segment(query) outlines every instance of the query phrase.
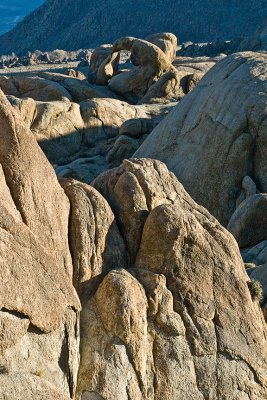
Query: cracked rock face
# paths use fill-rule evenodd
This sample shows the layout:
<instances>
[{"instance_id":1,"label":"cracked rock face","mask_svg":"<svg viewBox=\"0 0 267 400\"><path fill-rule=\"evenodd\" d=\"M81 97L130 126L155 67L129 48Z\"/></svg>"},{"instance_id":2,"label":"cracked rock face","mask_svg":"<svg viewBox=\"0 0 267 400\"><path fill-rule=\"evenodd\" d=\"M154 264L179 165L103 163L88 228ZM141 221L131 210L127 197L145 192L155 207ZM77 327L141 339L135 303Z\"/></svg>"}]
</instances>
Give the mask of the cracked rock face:
<instances>
[{"instance_id":1,"label":"cracked rock face","mask_svg":"<svg viewBox=\"0 0 267 400\"><path fill-rule=\"evenodd\" d=\"M174 176L162 163L148 159L138 160L124 161L121 167L104 173L93 182L94 187L107 199L114 213L128 253L128 268L119 266L106 275L94 294L84 306L81 315L81 358L78 380L77 399L178 399L264 399L267 394L266 370L267 366L266 337L266 327L258 304L252 300L247 284L248 278L236 243L231 236L205 209L194 202Z\"/></svg>"},{"instance_id":2,"label":"cracked rock face","mask_svg":"<svg viewBox=\"0 0 267 400\"><path fill-rule=\"evenodd\" d=\"M39 147L33 135L10 105L4 95L0 92L0 175L1 189L0 212L0 370L4 375L0 375L0 397L12 400L23 398L54 399L62 391L61 399L74 394L79 356L79 316L80 302L72 284L72 263L68 243L69 202L58 182L53 169ZM36 376L42 376L46 382L38 381ZM21 386L17 390L12 385Z\"/></svg>"},{"instance_id":3,"label":"cracked rock face","mask_svg":"<svg viewBox=\"0 0 267 400\"><path fill-rule=\"evenodd\" d=\"M27 126L30 121L23 120L0 91L0 340L0 398L11 400L52 400L56 399L95 400L225 400L246 399L261 400L267 397L267 332L259 304L253 301L247 285L249 281L235 240L208 211L194 202L175 177L162 162L149 159L125 160L121 166L100 175L91 186L72 180L63 180L60 185L51 166L39 147L34 136Z\"/></svg>"},{"instance_id":4,"label":"cracked rock face","mask_svg":"<svg viewBox=\"0 0 267 400\"><path fill-rule=\"evenodd\" d=\"M267 55L263 53L248 53L234 54L222 60L204 76L195 89L185 97L169 115L155 129L134 155L138 157L151 157L165 162L170 170L174 172L194 200L203 205L226 226L235 209L237 200L242 190L242 180L247 175L253 177L260 192L267 192L266 136L267 128L266 108L267 100Z\"/></svg>"}]
</instances>

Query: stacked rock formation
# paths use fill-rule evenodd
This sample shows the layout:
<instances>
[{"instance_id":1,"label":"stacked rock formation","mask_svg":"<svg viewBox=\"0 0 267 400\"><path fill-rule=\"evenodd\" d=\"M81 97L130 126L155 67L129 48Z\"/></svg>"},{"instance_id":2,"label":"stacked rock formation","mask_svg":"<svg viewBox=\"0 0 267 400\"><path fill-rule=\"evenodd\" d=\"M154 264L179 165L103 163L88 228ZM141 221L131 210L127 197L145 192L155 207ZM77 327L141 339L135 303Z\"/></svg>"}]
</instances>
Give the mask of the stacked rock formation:
<instances>
[{"instance_id":1,"label":"stacked rock formation","mask_svg":"<svg viewBox=\"0 0 267 400\"><path fill-rule=\"evenodd\" d=\"M121 38L112 45L102 45L91 54L88 81L86 69L82 69L85 74L79 70L67 69L61 73L36 71L35 76L30 74L0 75L0 86L15 109L19 111L26 124L32 131L49 160L55 165L59 177L71 177L89 183L103 171L120 164L123 159L131 157L155 127L177 103L184 96L196 86L201 78L217 61L212 59L175 59L177 39L172 33L160 33L148 37L146 41L133 38ZM55 52L59 55L60 51Z\"/></svg>"},{"instance_id":2,"label":"stacked rock formation","mask_svg":"<svg viewBox=\"0 0 267 400\"><path fill-rule=\"evenodd\" d=\"M232 55L220 61L202 80L192 93L185 97L165 120L155 128L149 137L136 153L137 157L151 157L164 161L175 174L195 200L204 206L226 226L235 237L241 249L245 261L248 265L248 272L252 278L260 282L263 288L262 306L267 313L267 285L266 226L267 212L266 203L267 181L266 145L267 119L267 57L265 53L244 52Z\"/></svg>"},{"instance_id":3,"label":"stacked rock formation","mask_svg":"<svg viewBox=\"0 0 267 400\"><path fill-rule=\"evenodd\" d=\"M122 399L142 400L171 399L230 399L247 397L260 400L267 396L266 370L267 366L266 326L257 301L253 299L248 287L249 280L235 240L206 210L193 201L176 178L161 162L147 159L135 159L123 162L122 166L100 175L93 183L93 187L73 180L63 180L60 185L51 166L39 147L34 136L0 91L0 153L2 190L0 230L1 282L0 337L0 397L10 400L35 399Z\"/></svg>"}]
</instances>

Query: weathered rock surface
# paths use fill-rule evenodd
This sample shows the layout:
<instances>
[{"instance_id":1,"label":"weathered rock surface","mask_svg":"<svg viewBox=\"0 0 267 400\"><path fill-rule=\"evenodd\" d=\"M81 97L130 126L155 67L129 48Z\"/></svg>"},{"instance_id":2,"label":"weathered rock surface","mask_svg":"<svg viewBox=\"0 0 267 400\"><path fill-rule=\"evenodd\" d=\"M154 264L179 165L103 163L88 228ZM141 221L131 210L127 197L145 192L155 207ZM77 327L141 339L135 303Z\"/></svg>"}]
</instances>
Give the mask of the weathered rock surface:
<instances>
[{"instance_id":1,"label":"weathered rock surface","mask_svg":"<svg viewBox=\"0 0 267 400\"><path fill-rule=\"evenodd\" d=\"M36 117L31 125L31 129L36 139L50 161L56 163L65 158L78 152L82 144L84 123L80 111L80 106L76 103L67 101L63 102L36 102Z\"/></svg>"},{"instance_id":2,"label":"weathered rock surface","mask_svg":"<svg viewBox=\"0 0 267 400\"><path fill-rule=\"evenodd\" d=\"M124 97L131 102L135 102L142 98L150 86L160 78L165 73L172 69L172 65L170 60L160 48L152 43L139 39L131 37L123 37L114 42L113 47L113 53L115 53L126 50L131 52L131 61L135 67L128 71L114 76L109 81L108 87L116 93Z\"/></svg>"},{"instance_id":3,"label":"weathered rock surface","mask_svg":"<svg viewBox=\"0 0 267 400\"><path fill-rule=\"evenodd\" d=\"M13 107L19 112L24 121L31 130L39 144L50 161L55 163L59 163L80 151L82 143L84 123L80 112L80 108L78 104L70 101L36 102L30 98L24 99L16 98L12 96L7 96Z\"/></svg>"},{"instance_id":4,"label":"weathered rock surface","mask_svg":"<svg viewBox=\"0 0 267 400\"><path fill-rule=\"evenodd\" d=\"M13 373L15 374L8 374L0 375L0 396L2 399L13 400L64 400L70 400L70 397L64 394L65 393L56 388L47 381L36 376L19 374Z\"/></svg>"},{"instance_id":5,"label":"weathered rock surface","mask_svg":"<svg viewBox=\"0 0 267 400\"><path fill-rule=\"evenodd\" d=\"M245 263L252 263L258 265L267 264L267 240L261 242L254 246L247 248L241 249L241 254L243 259Z\"/></svg>"},{"instance_id":6,"label":"weathered rock surface","mask_svg":"<svg viewBox=\"0 0 267 400\"><path fill-rule=\"evenodd\" d=\"M73 78L69 78L64 80L61 84L70 94L73 100L78 103L92 98L103 98L101 97L117 99L120 98L113 92L109 88L96 85L90 84L88 82Z\"/></svg>"},{"instance_id":7,"label":"weathered rock surface","mask_svg":"<svg viewBox=\"0 0 267 400\"><path fill-rule=\"evenodd\" d=\"M132 268L125 270L120 266L106 275L96 292L84 306L81 317L81 359L78 382L77 398L122 399L204 399L265 398L267 394L266 368L267 364L266 343L266 327L258 304L252 300L247 284L248 279L236 243L231 236L207 211L192 200L177 180L161 162L149 160L124 161L121 167L104 173L93 182L94 187L107 199L114 213L128 253L128 265Z\"/></svg>"},{"instance_id":8,"label":"weathered rock surface","mask_svg":"<svg viewBox=\"0 0 267 400\"><path fill-rule=\"evenodd\" d=\"M150 157L164 161L175 174L195 200L204 206L226 226L235 209L236 201L242 190L242 181L245 176L253 176L258 189L262 192L267 192L266 136L267 72L267 55L263 53L238 53L223 59L204 76L196 88L183 99L164 121L160 123L136 153L137 157Z\"/></svg>"},{"instance_id":9,"label":"weathered rock surface","mask_svg":"<svg viewBox=\"0 0 267 400\"><path fill-rule=\"evenodd\" d=\"M81 113L84 123L84 129L85 127L83 143L91 146L95 144L98 140L116 137L120 133L120 129L127 120L135 120L136 122L141 119L145 119L147 122L152 124L145 133L150 132L152 127L159 123L160 120L163 119L174 106L174 104L164 105L131 105L125 102L119 100L103 98L101 99L93 99L85 101L80 104ZM142 132L142 128L140 127L140 135Z\"/></svg>"},{"instance_id":10,"label":"weathered rock surface","mask_svg":"<svg viewBox=\"0 0 267 400\"><path fill-rule=\"evenodd\" d=\"M91 83L95 83L99 85L107 85L108 81L113 75L113 74L117 72L120 60L120 53L112 54L112 44L105 44L96 48L93 52L91 57L90 62L88 77L88 81Z\"/></svg>"},{"instance_id":11,"label":"weathered rock surface","mask_svg":"<svg viewBox=\"0 0 267 400\"><path fill-rule=\"evenodd\" d=\"M244 200L237 209L232 216L230 220L227 228L233 235L236 239L238 243L240 248L250 247L259 243L267 239L267 194L261 193L250 196L245 200Z\"/></svg>"},{"instance_id":12,"label":"weathered rock surface","mask_svg":"<svg viewBox=\"0 0 267 400\"><path fill-rule=\"evenodd\" d=\"M60 165L56 167L56 172L59 177L71 177L79 180L83 182L89 183L101 173L110 168L119 165L124 158L129 158L137 149L145 138L152 130L168 113L175 106L175 102L164 105L161 104L133 105L114 99L104 99L92 99L80 103L80 110L84 125L80 150L77 154L64 160L59 160ZM73 149L80 143L79 138L73 138L73 146L64 147L64 136L61 137L62 128L66 125L62 124L61 130L58 128L58 140L53 147L53 142L46 143L50 146L52 154L58 154L60 149L69 155L73 154ZM72 142L72 135L67 141ZM54 124L59 126L55 119ZM46 148L41 144L44 149Z\"/></svg>"},{"instance_id":13,"label":"weathered rock surface","mask_svg":"<svg viewBox=\"0 0 267 400\"><path fill-rule=\"evenodd\" d=\"M168 32L164 32L162 33L158 33L151 35L147 37L146 38L147 41L152 43L159 47L167 56L170 60L172 63L176 56L176 54L178 41L176 36L173 34Z\"/></svg>"},{"instance_id":14,"label":"weathered rock surface","mask_svg":"<svg viewBox=\"0 0 267 400\"><path fill-rule=\"evenodd\" d=\"M26 98L29 97L37 101L54 101L66 99L72 100L70 93L61 85L55 82L38 77L32 77L16 76L10 78L0 77L0 87L6 95L12 95L18 97Z\"/></svg>"},{"instance_id":15,"label":"weathered rock surface","mask_svg":"<svg viewBox=\"0 0 267 400\"><path fill-rule=\"evenodd\" d=\"M150 103L154 104L159 103L168 103L172 101L177 101L181 99L195 87L204 75L205 74L200 72L196 73L190 74L187 68L183 68L182 70L173 69L165 74L147 90L146 94L139 100L138 104L143 104Z\"/></svg>"},{"instance_id":16,"label":"weathered rock surface","mask_svg":"<svg viewBox=\"0 0 267 400\"><path fill-rule=\"evenodd\" d=\"M58 182L53 169L39 147L33 135L0 91L0 179L1 183L0 220L0 333L1 340L0 353L0 369L10 374L0 376L0 381L7 382L7 387L0 385L4 398L17 399L24 393L25 398L44 398L41 390L53 399L59 391L39 381L35 382L33 377L24 378L24 374L42 374L49 381L71 397L75 391L77 371L79 360L79 316L80 302L72 284L72 265L68 242L69 202ZM21 382L21 388L11 387L14 380L14 384ZM22 390L27 385L28 389Z\"/></svg>"},{"instance_id":17,"label":"weathered rock surface","mask_svg":"<svg viewBox=\"0 0 267 400\"><path fill-rule=\"evenodd\" d=\"M114 216L107 202L95 189L88 185L72 180L69 180L61 182L70 201L71 206L69 232L70 238L70 249L72 254L73 266L73 279L74 285L83 302L89 297L96 288L105 274L119 265L126 266L126 254L123 241L116 224Z\"/></svg>"},{"instance_id":18,"label":"weathered rock surface","mask_svg":"<svg viewBox=\"0 0 267 400\"><path fill-rule=\"evenodd\" d=\"M87 99L79 104L69 101L38 101L20 94L11 80L9 101L0 93L0 296L0 398L8 399L145 400L227 400L246 399L261 400L267 397L267 331L258 302L248 288L249 280L235 240L208 211L194 202L173 174L159 161L148 159L125 160L120 167L106 172L93 181L93 187L77 181L64 179L59 185L53 169L37 144L36 138L52 162L70 158L72 162L56 167L59 176L76 176L88 183L102 171L130 156L151 130L173 108L172 104L130 105L117 99L88 99L79 88L86 82L60 74L49 75L49 81L62 87L71 83L68 90L74 100ZM257 261L258 267L249 271L251 277L260 281L263 287L265 314L267 293L266 265L259 265L264 260L265 244L264 207L265 195L255 194L265 180L264 174L257 177L256 171L262 171L266 107L263 56L235 55L229 63L225 59L211 82L200 83L199 99L189 94L197 109L190 122L186 99L180 102L184 115L178 126L194 127L180 132L182 139L167 149L169 159L175 167L178 142L184 148L178 153L196 169L190 172L196 182L207 162L210 169L209 180L204 176L201 195L206 194L206 185L215 185L216 191L211 203L225 206L219 215L224 216L238 205L233 231L240 245L253 247L243 249L243 257ZM199 68L189 76L185 66L181 66L173 86L165 72L151 87L151 100L172 94L177 98L180 90L181 97L195 85L203 73ZM233 98L241 91L244 106L235 107L228 116L217 90L223 91L222 79L227 82L228 105L235 105ZM239 189L229 201L227 195L235 182ZM241 150L255 142L255 154L250 150L244 155ZM199 102L204 99L209 106L206 115ZM194 153L199 157L199 165L194 163ZM132 62L139 64L137 51ZM251 94L240 87L245 83ZM204 95L209 83L211 94ZM167 46L165 56L172 57ZM83 305L80 322L80 301ZM213 147L220 150L216 157ZM222 175L218 181L219 166ZM211 166L210 154L214 156ZM209 131L214 128L214 137Z\"/></svg>"}]
</instances>

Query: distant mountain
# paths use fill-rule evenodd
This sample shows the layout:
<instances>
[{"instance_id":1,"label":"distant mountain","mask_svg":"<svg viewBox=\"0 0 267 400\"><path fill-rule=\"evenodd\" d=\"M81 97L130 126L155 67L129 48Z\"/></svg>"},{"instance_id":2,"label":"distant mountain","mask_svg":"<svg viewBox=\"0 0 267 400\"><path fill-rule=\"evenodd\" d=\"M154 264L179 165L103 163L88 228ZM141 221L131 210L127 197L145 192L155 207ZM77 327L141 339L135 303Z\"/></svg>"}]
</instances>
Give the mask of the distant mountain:
<instances>
[{"instance_id":1,"label":"distant mountain","mask_svg":"<svg viewBox=\"0 0 267 400\"><path fill-rule=\"evenodd\" d=\"M44 0L0 0L0 35L12 29L18 22L22 20L24 16L31 12L32 10L36 8L44 2Z\"/></svg>"},{"instance_id":2,"label":"distant mountain","mask_svg":"<svg viewBox=\"0 0 267 400\"><path fill-rule=\"evenodd\" d=\"M63 48L67 50L82 48L94 47L102 43L110 43L120 36L129 35L143 37L154 32L163 31L172 31L183 41L209 41L217 37L227 40L252 35L255 30L263 21L267 14L267 0L261 0L128 0L47 0L43 5L29 15L12 30L6 34L0 37L0 54L13 52L22 53L28 50L51 50L57 48Z\"/></svg>"}]
</instances>

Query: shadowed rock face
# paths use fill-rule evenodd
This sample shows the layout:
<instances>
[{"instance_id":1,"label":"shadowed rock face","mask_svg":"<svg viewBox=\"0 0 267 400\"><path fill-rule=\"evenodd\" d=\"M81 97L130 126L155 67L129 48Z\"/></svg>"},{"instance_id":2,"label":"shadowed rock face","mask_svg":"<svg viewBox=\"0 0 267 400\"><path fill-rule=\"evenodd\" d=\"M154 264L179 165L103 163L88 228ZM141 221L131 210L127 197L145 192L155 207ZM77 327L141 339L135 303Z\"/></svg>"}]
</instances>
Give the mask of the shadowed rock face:
<instances>
[{"instance_id":1,"label":"shadowed rock face","mask_svg":"<svg viewBox=\"0 0 267 400\"><path fill-rule=\"evenodd\" d=\"M267 126L266 112L267 88L267 55L263 53L236 53L224 59L208 72L195 89L184 98L163 122L159 124L135 154L139 157L151 157L164 161L175 174L195 200L204 206L226 226L236 207L236 201L243 190L242 185L243 179L246 175L253 177L260 192L267 192L266 138Z\"/></svg>"}]
</instances>

